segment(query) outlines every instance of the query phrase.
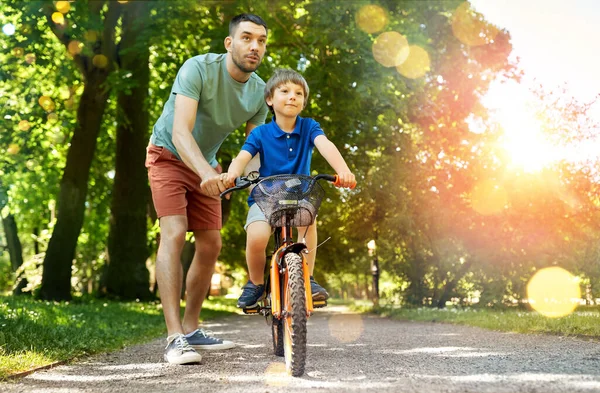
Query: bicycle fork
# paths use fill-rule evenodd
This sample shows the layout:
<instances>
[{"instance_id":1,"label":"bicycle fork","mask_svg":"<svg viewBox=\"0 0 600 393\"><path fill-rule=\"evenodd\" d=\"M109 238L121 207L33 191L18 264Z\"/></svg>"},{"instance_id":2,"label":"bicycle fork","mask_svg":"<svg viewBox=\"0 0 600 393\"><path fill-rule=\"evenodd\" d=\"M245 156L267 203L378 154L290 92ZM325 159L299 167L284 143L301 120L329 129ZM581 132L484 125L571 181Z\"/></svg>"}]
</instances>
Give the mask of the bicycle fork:
<instances>
[{"instance_id":1,"label":"bicycle fork","mask_svg":"<svg viewBox=\"0 0 600 393\"><path fill-rule=\"evenodd\" d=\"M303 244L299 243L295 243L289 246L282 246L273 254L271 263L270 274L271 310L274 317L280 319L285 318L285 314L286 310L282 310L281 306L283 303L281 297L286 290L288 285L287 278L287 266L283 263L285 256L288 252L294 252L301 256L306 298L306 312L307 316L311 316L314 310L310 285L310 276L309 267L301 250L307 247ZM283 288L280 284L284 284Z\"/></svg>"}]
</instances>

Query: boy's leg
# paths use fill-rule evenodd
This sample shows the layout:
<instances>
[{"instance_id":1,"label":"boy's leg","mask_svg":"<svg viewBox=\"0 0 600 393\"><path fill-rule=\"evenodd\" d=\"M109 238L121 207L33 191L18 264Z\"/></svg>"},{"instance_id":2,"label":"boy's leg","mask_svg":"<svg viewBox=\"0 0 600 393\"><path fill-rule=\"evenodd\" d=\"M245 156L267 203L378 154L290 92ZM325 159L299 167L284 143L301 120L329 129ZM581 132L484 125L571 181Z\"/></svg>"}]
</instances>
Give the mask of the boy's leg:
<instances>
[{"instance_id":1,"label":"boy's leg","mask_svg":"<svg viewBox=\"0 0 600 393\"><path fill-rule=\"evenodd\" d=\"M256 204L250 207L245 228L247 232L246 255L248 269L249 281L244 285L242 293L237 302L237 307L242 308L250 308L254 307L264 294L264 273L266 261L266 249L271 233L271 228L263 214Z\"/></svg>"},{"instance_id":2,"label":"boy's leg","mask_svg":"<svg viewBox=\"0 0 600 393\"><path fill-rule=\"evenodd\" d=\"M264 284L264 272L266 261L266 249L271 233L271 227L266 221L256 221L247 226L247 233L246 256L249 273L249 280L256 285Z\"/></svg>"}]
</instances>

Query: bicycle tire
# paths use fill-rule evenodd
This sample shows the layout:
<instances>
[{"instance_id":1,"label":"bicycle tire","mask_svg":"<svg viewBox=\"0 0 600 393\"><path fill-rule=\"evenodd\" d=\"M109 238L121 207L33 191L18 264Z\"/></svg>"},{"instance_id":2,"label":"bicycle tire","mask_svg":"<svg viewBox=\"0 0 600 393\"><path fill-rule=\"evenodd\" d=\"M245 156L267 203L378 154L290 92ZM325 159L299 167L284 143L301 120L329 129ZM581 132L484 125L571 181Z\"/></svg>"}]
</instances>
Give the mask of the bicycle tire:
<instances>
[{"instance_id":1,"label":"bicycle tire","mask_svg":"<svg viewBox=\"0 0 600 393\"><path fill-rule=\"evenodd\" d=\"M284 290L284 307L286 314L284 321L284 353L287 372L296 377L303 375L305 369L307 329L306 298L303 269L303 261L300 255L293 253L288 253L285 257L288 277L287 286Z\"/></svg>"}]
</instances>

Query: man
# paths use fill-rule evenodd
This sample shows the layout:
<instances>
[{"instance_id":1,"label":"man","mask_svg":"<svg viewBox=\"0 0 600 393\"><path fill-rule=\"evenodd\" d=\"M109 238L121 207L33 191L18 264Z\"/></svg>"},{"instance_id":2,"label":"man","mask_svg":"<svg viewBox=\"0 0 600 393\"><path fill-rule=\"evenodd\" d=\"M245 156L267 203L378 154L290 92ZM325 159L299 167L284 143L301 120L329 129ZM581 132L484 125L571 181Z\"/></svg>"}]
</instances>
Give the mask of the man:
<instances>
[{"instance_id":1,"label":"man","mask_svg":"<svg viewBox=\"0 0 600 393\"><path fill-rule=\"evenodd\" d=\"M266 51L267 25L258 15L241 14L232 19L229 26L229 36L225 38L226 54L207 54L194 57L185 62L178 73L169 98L154 128L147 151L146 161L154 204L160 221L161 237L156 264L156 274L168 335L164 358L168 363L183 364L200 362L201 356L196 350L218 350L232 348L234 343L211 337L198 327L200 313L221 247L221 204L218 194L226 189L215 156L222 143L231 132L246 122L247 135L255 127L264 123L268 111L263 96L265 83L253 72L259 67ZM195 254L186 279L187 298L183 322L180 318L180 297L183 273L180 259L187 231L193 231L195 239Z\"/></svg>"}]
</instances>

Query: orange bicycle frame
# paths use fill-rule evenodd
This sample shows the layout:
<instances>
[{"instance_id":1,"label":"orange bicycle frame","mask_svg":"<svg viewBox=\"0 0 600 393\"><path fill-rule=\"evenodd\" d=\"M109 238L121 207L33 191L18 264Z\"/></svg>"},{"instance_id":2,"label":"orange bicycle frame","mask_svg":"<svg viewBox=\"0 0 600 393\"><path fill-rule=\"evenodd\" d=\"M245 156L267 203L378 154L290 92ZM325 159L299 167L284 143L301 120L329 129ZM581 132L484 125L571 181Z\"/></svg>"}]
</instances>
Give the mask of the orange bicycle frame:
<instances>
[{"instance_id":1,"label":"orange bicycle frame","mask_svg":"<svg viewBox=\"0 0 600 393\"><path fill-rule=\"evenodd\" d=\"M291 244L284 244L278 248L271 258L270 275L271 307L271 312L274 317L281 319L282 303L282 297L280 279L283 278L284 288L287 288L288 282L287 268L282 276L279 271L279 259L285 257L282 251ZM308 316L312 315L314 308L311 294L310 281L310 275L309 268L304 255L300 253L303 263L303 271L306 299L306 311ZM282 233L281 238L286 240L286 227L281 228ZM292 234L290 232L290 239Z\"/></svg>"}]
</instances>

